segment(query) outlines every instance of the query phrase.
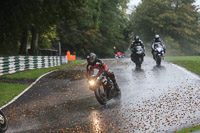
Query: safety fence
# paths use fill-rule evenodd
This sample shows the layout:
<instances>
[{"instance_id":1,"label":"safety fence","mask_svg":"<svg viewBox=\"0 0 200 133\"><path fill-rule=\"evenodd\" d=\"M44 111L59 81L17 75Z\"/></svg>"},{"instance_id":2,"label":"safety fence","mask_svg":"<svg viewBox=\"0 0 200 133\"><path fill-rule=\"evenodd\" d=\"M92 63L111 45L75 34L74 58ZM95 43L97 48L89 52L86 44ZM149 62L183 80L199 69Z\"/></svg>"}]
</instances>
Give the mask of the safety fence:
<instances>
[{"instance_id":1,"label":"safety fence","mask_svg":"<svg viewBox=\"0 0 200 133\"><path fill-rule=\"evenodd\" d=\"M7 57L0 57L0 75L2 75L14 73L20 71L31 69L43 68L47 68L61 65L62 64L66 64L68 61L66 56L11 56Z\"/></svg>"}]
</instances>

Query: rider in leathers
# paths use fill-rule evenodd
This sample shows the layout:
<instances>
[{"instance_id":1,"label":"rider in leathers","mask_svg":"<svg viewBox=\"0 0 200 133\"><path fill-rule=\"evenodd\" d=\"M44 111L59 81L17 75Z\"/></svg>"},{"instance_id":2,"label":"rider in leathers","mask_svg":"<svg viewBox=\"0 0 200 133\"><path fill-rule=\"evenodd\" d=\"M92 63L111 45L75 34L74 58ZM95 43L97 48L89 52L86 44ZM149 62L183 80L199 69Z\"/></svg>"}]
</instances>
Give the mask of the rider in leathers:
<instances>
[{"instance_id":1,"label":"rider in leathers","mask_svg":"<svg viewBox=\"0 0 200 133\"><path fill-rule=\"evenodd\" d=\"M163 40L162 40L158 34L156 34L155 37L152 42L152 48L151 46L152 50L152 54L154 59L155 59L154 50L155 49L154 45L156 42L160 42L160 44L163 48L164 50L164 54L166 51L166 47Z\"/></svg>"},{"instance_id":2,"label":"rider in leathers","mask_svg":"<svg viewBox=\"0 0 200 133\"><path fill-rule=\"evenodd\" d=\"M98 69L99 71L97 75L103 73L105 73L112 81L114 85L114 87L118 93L120 90L120 89L116 81L114 73L108 69L107 65L101 61L102 60L96 58L96 54L95 53L91 53L89 54L91 55L87 56L87 60L88 64L86 68L87 72L87 78L89 79L91 72L93 72L93 69Z\"/></svg>"},{"instance_id":3,"label":"rider in leathers","mask_svg":"<svg viewBox=\"0 0 200 133\"><path fill-rule=\"evenodd\" d=\"M134 41L132 43L130 48L132 52L131 57L131 59L134 63L135 59L135 55L134 48L136 46L141 46L142 47L144 51L144 56L145 54L145 48L144 44L142 40L140 40L139 36L135 36Z\"/></svg>"}]
</instances>

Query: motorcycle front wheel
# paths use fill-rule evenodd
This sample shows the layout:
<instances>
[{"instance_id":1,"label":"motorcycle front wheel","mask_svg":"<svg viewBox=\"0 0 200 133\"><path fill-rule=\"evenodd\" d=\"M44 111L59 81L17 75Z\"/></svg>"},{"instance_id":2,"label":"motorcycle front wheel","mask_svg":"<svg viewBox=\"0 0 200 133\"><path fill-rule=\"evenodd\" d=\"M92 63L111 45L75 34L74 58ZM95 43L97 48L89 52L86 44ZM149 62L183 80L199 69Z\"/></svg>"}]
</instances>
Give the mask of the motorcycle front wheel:
<instances>
[{"instance_id":1,"label":"motorcycle front wheel","mask_svg":"<svg viewBox=\"0 0 200 133\"><path fill-rule=\"evenodd\" d=\"M141 69L142 59L142 57L138 57L136 63L135 62L136 66L136 69Z\"/></svg>"},{"instance_id":2,"label":"motorcycle front wheel","mask_svg":"<svg viewBox=\"0 0 200 133\"><path fill-rule=\"evenodd\" d=\"M136 65L136 69L140 69L141 67L141 63L137 62Z\"/></svg>"},{"instance_id":3,"label":"motorcycle front wheel","mask_svg":"<svg viewBox=\"0 0 200 133\"><path fill-rule=\"evenodd\" d=\"M104 90L103 86L99 86L98 88L94 90L95 96L98 102L102 105L106 105L107 103L107 95L105 91Z\"/></svg>"},{"instance_id":4,"label":"motorcycle front wheel","mask_svg":"<svg viewBox=\"0 0 200 133\"><path fill-rule=\"evenodd\" d=\"M161 56L157 56L156 63L159 67L161 64Z\"/></svg>"},{"instance_id":5,"label":"motorcycle front wheel","mask_svg":"<svg viewBox=\"0 0 200 133\"><path fill-rule=\"evenodd\" d=\"M8 127L7 120L5 116L1 110L0 111L0 133L4 133L6 131Z\"/></svg>"}]
</instances>

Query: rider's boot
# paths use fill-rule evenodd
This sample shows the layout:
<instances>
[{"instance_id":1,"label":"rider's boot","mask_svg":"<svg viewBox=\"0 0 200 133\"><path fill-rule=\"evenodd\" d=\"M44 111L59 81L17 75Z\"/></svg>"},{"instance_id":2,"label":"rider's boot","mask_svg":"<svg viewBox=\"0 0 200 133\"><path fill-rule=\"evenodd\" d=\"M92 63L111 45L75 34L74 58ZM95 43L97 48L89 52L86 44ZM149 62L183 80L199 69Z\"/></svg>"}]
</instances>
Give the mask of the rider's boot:
<instances>
[{"instance_id":1,"label":"rider's boot","mask_svg":"<svg viewBox=\"0 0 200 133\"><path fill-rule=\"evenodd\" d=\"M109 75L114 85L114 89L118 92L120 93L120 89L116 81L116 80L115 76L113 72L109 73Z\"/></svg>"},{"instance_id":2,"label":"rider's boot","mask_svg":"<svg viewBox=\"0 0 200 133\"><path fill-rule=\"evenodd\" d=\"M114 83L114 87L117 92L120 92L120 89L115 79L113 82Z\"/></svg>"}]
</instances>

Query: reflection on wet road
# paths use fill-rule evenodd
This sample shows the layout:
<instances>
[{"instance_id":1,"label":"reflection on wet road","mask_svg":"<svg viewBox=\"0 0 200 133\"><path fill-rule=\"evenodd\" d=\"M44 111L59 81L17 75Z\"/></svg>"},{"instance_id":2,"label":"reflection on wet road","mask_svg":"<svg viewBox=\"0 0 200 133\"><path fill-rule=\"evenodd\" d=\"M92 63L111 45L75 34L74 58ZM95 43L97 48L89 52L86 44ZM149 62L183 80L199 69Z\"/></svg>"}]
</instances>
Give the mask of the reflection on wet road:
<instances>
[{"instance_id":1,"label":"reflection on wet road","mask_svg":"<svg viewBox=\"0 0 200 133\"><path fill-rule=\"evenodd\" d=\"M161 66L157 67L152 59L147 57L142 65L142 70L136 70L134 64L128 59L123 59L117 62L116 60L105 60L111 70L113 70L116 76L118 83L122 90L122 97L121 101L116 101L112 100L105 106L101 106L94 97L94 93L88 89L87 81L84 77L85 71L85 66L80 66L75 68L71 68L75 73L73 80L65 79L65 76L69 77L68 69L48 75L10 106L4 109L8 116L9 122L9 127L8 132L49 132L53 131L64 132L75 132L79 131L90 132L164 132L171 132L186 127L200 123L200 80L178 69L171 64L163 62Z\"/></svg>"}]
</instances>

